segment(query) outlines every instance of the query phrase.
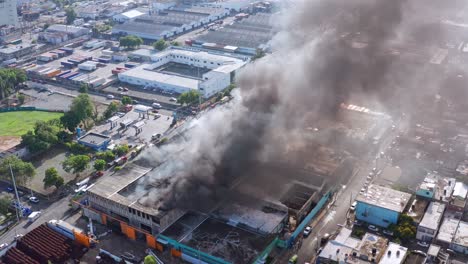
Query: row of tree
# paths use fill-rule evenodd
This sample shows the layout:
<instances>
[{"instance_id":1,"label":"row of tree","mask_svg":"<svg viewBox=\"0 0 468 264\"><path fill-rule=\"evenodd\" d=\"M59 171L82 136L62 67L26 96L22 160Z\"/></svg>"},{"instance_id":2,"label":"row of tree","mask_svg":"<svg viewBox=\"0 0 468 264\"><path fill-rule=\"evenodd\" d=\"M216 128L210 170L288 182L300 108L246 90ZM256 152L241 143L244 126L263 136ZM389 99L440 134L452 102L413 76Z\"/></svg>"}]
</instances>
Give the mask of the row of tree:
<instances>
[{"instance_id":1,"label":"row of tree","mask_svg":"<svg viewBox=\"0 0 468 264\"><path fill-rule=\"evenodd\" d=\"M119 41L120 46L128 48L133 48L138 47L144 43L142 38L136 36L130 35L129 36L125 36L120 38Z\"/></svg>"},{"instance_id":2,"label":"row of tree","mask_svg":"<svg viewBox=\"0 0 468 264\"><path fill-rule=\"evenodd\" d=\"M22 70L17 69L13 68L1 68L0 71L0 100L6 98L10 95L17 91L17 89L19 85L27 80L27 77L24 71Z\"/></svg>"},{"instance_id":3,"label":"row of tree","mask_svg":"<svg viewBox=\"0 0 468 264\"><path fill-rule=\"evenodd\" d=\"M199 102L200 96L199 92L198 92L194 90L190 90L190 91L182 93L178 98L178 103L180 103L182 105L188 105L193 104Z\"/></svg>"}]
</instances>

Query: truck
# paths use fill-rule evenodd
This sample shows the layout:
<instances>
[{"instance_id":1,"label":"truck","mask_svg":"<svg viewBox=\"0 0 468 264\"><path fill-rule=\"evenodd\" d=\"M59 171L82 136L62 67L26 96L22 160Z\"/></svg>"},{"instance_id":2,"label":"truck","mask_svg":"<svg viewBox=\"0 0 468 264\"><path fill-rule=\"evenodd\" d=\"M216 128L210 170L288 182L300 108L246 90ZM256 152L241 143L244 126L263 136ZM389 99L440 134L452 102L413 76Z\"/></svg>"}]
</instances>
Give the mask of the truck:
<instances>
[{"instance_id":1,"label":"truck","mask_svg":"<svg viewBox=\"0 0 468 264\"><path fill-rule=\"evenodd\" d=\"M32 223L33 222L37 220L41 215L41 212L39 211L35 211L31 213L28 217L28 222Z\"/></svg>"},{"instance_id":2,"label":"truck","mask_svg":"<svg viewBox=\"0 0 468 264\"><path fill-rule=\"evenodd\" d=\"M95 64L85 63L81 63L83 64L79 64L78 67L79 69L87 71L92 71L96 70L96 66Z\"/></svg>"}]
</instances>

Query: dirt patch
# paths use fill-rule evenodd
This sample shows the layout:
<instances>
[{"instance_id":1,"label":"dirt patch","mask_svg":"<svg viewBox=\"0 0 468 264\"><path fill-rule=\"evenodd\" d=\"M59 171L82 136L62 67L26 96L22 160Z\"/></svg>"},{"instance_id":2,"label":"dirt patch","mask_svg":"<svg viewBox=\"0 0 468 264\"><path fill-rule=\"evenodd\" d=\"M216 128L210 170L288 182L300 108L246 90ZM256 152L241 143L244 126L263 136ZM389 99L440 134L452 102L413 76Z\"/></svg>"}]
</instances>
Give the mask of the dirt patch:
<instances>
[{"instance_id":1,"label":"dirt patch","mask_svg":"<svg viewBox=\"0 0 468 264\"><path fill-rule=\"evenodd\" d=\"M0 136L0 152L6 151L16 146L21 143L21 137L17 136Z\"/></svg>"}]
</instances>

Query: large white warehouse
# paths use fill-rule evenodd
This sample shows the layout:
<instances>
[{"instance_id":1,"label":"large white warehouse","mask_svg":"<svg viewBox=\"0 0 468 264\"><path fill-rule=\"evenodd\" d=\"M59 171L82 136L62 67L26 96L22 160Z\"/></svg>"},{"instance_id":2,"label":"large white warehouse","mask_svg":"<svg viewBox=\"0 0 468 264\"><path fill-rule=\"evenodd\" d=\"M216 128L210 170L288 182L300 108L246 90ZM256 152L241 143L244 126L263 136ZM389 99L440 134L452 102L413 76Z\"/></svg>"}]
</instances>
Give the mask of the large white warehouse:
<instances>
[{"instance_id":1,"label":"large white warehouse","mask_svg":"<svg viewBox=\"0 0 468 264\"><path fill-rule=\"evenodd\" d=\"M179 93L195 90L199 91L202 96L207 98L226 88L230 83L234 81L236 71L244 66L248 61L248 57L220 54L194 49L172 47L151 57L153 64L145 64L118 74L119 80L130 84L162 89L168 91Z\"/></svg>"}]
</instances>

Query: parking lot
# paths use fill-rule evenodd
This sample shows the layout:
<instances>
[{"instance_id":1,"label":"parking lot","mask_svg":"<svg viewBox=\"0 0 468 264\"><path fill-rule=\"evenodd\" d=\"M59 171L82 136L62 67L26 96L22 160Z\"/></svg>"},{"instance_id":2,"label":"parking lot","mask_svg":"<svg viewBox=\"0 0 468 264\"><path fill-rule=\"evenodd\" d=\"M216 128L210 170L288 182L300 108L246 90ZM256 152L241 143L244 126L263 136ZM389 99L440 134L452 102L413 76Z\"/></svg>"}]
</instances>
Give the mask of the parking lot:
<instances>
[{"instance_id":1,"label":"parking lot","mask_svg":"<svg viewBox=\"0 0 468 264\"><path fill-rule=\"evenodd\" d=\"M64 57L48 62L36 62L37 65L43 65L52 68L61 68L63 71L68 69L63 67L60 62L65 62L73 57L81 56L92 57L93 59L97 59L103 55L102 52L105 48L91 49L86 49L82 47L77 47L79 48L75 48L73 54ZM97 69L93 71L86 71L75 68L76 70L89 76L89 79L91 79L95 76L106 79L106 82L114 80L118 77L110 72L117 67L124 67L125 62L116 62L111 60L109 63L104 63L103 66L97 67Z\"/></svg>"},{"instance_id":2,"label":"parking lot","mask_svg":"<svg viewBox=\"0 0 468 264\"><path fill-rule=\"evenodd\" d=\"M176 98L179 96L176 94L169 94L165 95L153 88L137 87L122 84L118 86L111 86L107 87L102 90L104 92L116 93L122 96L126 95L137 99L144 100L150 100L156 102L167 104L173 106L174 108L178 106L177 102L171 101L171 98ZM124 87L128 88L128 91L119 90L119 87Z\"/></svg>"}]
</instances>

